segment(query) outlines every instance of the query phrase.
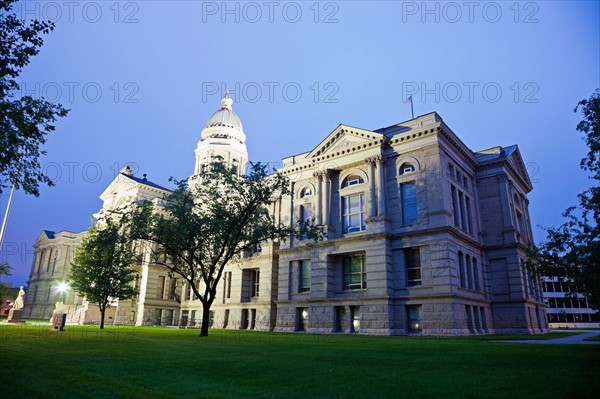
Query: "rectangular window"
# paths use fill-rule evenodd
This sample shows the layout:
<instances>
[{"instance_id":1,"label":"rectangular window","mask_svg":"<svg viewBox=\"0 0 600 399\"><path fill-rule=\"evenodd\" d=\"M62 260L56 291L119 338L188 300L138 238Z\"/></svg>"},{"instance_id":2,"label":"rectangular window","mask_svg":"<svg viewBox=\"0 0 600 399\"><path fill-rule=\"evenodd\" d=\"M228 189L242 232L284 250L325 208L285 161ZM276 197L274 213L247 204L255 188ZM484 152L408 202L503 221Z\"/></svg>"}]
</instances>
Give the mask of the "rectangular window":
<instances>
[{"instance_id":1,"label":"rectangular window","mask_svg":"<svg viewBox=\"0 0 600 399\"><path fill-rule=\"evenodd\" d=\"M190 282L186 283L186 288L185 295L184 299L189 300L191 300L192 291L191 286Z\"/></svg>"},{"instance_id":2,"label":"rectangular window","mask_svg":"<svg viewBox=\"0 0 600 399\"><path fill-rule=\"evenodd\" d=\"M224 313L224 317L223 326L224 329L227 328L229 319L229 309L226 309Z\"/></svg>"},{"instance_id":3,"label":"rectangular window","mask_svg":"<svg viewBox=\"0 0 600 399\"><path fill-rule=\"evenodd\" d=\"M351 306L350 309L351 314L352 324L351 332L360 332L360 322L361 318L360 311L360 307L358 306Z\"/></svg>"},{"instance_id":4,"label":"rectangular window","mask_svg":"<svg viewBox=\"0 0 600 399\"><path fill-rule=\"evenodd\" d=\"M356 195L343 197L342 200L343 226L343 233L351 233L365 230L364 215L365 211L364 194L358 194Z\"/></svg>"},{"instance_id":5,"label":"rectangular window","mask_svg":"<svg viewBox=\"0 0 600 399\"><path fill-rule=\"evenodd\" d=\"M299 292L305 292L310 291L311 281L311 260L300 260L299 263Z\"/></svg>"},{"instance_id":6,"label":"rectangular window","mask_svg":"<svg viewBox=\"0 0 600 399\"><path fill-rule=\"evenodd\" d=\"M468 328L471 333L473 333L475 332L475 328L473 322L473 317L471 309L472 307L468 305L465 306L467 319Z\"/></svg>"},{"instance_id":7,"label":"rectangular window","mask_svg":"<svg viewBox=\"0 0 600 399\"><path fill-rule=\"evenodd\" d=\"M422 331L422 305L409 305L407 307L408 333L418 333Z\"/></svg>"},{"instance_id":8,"label":"rectangular window","mask_svg":"<svg viewBox=\"0 0 600 399\"><path fill-rule=\"evenodd\" d=\"M177 300L176 289L177 291L177 281L175 278L171 278L170 280L169 293L168 299L173 300Z\"/></svg>"},{"instance_id":9,"label":"rectangular window","mask_svg":"<svg viewBox=\"0 0 600 399\"><path fill-rule=\"evenodd\" d=\"M254 269L250 271L251 284L250 289L251 293L251 297L258 297L259 295L259 290L260 272L258 269Z\"/></svg>"},{"instance_id":10,"label":"rectangular window","mask_svg":"<svg viewBox=\"0 0 600 399\"><path fill-rule=\"evenodd\" d=\"M46 251L41 251L38 255L38 263L37 274L40 274L42 269L43 259L45 252Z\"/></svg>"},{"instance_id":11,"label":"rectangular window","mask_svg":"<svg viewBox=\"0 0 600 399\"><path fill-rule=\"evenodd\" d=\"M249 329L253 330L255 329L256 319L256 309L251 309L250 312L250 320Z\"/></svg>"},{"instance_id":12,"label":"rectangular window","mask_svg":"<svg viewBox=\"0 0 600 399\"><path fill-rule=\"evenodd\" d=\"M313 216L312 215L312 206L309 204L305 205L301 205L300 208L300 222L301 226L306 221L311 221ZM299 239L306 239L307 237L306 235L302 235Z\"/></svg>"},{"instance_id":13,"label":"rectangular window","mask_svg":"<svg viewBox=\"0 0 600 399\"><path fill-rule=\"evenodd\" d=\"M481 324L483 332L486 332L487 330L487 326L485 313L485 309L482 307L479 308L480 310Z\"/></svg>"},{"instance_id":14,"label":"rectangular window","mask_svg":"<svg viewBox=\"0 0 600 399\"><path fill-rule=\"evenodd\" d=\"M250 325L249 314L249 310L247 309L242 309L242 312L241 329L248 329L249 325Z\"/></svg>"},{"instance_id":15,"label":"rectangular window","mask_svg":"<svg viewBox=\"0 0 600 399\"><path fill-rule=\"evenodd\" d=\"M405 261L407 276L407 286L417 286L422 284L421 273L420 252L418 248L409 248L404 250Z\"/></svg>"},{"instance_id":16,"label":"rectangular window","mask_svg":"<svg viewBox=\"0 0 600 399\"><path fill-rule=\"evenodd\" d=\"M338 332L344 332L345 328L345 323L344 323L346 316L345 306L337 306L334 308L335 314L335 331Z\"/></svg>"},{"instance_id":17,"label":"rectangular window","mask_svg":"<svg viewBox=\"0 0 600 399\"><path fill-rule=\"evenodd\" d=\"M460 250L458 253L459 268L460 282L460 286L464 288L466 287L466 274L464 262L464 258L463 254Z\"/></svg>"},{"instance_id":18,"label":"rectangular window","mask_svg":"<svg viewBox=\"0 0 600 399\"><path fill-rule=\"evenodd\" d=\"M232 272L226 272L226 282L227 280L225 296L227 299L231 298L231 292L232 276Z\"/></svg>"},{"instance_id":19,"label":"rectangular window","mask_svg":"<svg viewBox=\"0 0 600 399\"><path fill-rule=\"evenodd\" d=\"M222 282L222 301L223 305L225 303L227 287L227 272L225 272L223 273Z\"/></svg>"},{"instance_id":20,"label":"rectangular window","mask_svg":"<svg viewBox=\"0 0 600 399\"><path fill-rule=\"evenodd\" d=\"M454 219L454 223L455 227L459 227L460 214L459 211L458 203L457 192L456 188L452 185L451 188L452 198L452 202Z\"/></svg>"},{"instance_id":21,"label":"rectangular window","mask_svg":"<svg viewBox=\"0 0 600 399\"><path fill-rule=\"evenodd\" d=\"M459 191L458 194L459 198L460 214L461 228L466 231L466 217L465 208L464 197L463 193Z\"/></svg>"},{"instance_id":22,"label":"rectangular window","mask_svg":"<svg viewBox=\"0 0 600 399\"><path fill-rule=\"evenodd\" d=\"M517 227L518 231L522 234L524 234L524 227L522 214L518 211L516 211L517 225Z\"/></svg>"},{"instance_id":23,"label":"rectangular window","mask_svg":"<svg viewBox=\"0 0 600 399\"><path fill-rule=\"evenodd\" d=\"M308 325L308 321L309 309L307 308L298 308L297 311L297 326L296 330L299 331L305 331Z\"/></svg>"},{"instance_id":24,"label":"rectangular window","mask_svg":"<svg viewBox=\"0 0 600 399\"><path fill-rule=\"evenodd\" d=\"M56 271L56 266L58 258L58 251L55 251L54 256L52 260L52 270L51 274L54 275Z\"/></svg>"},{"instance_id":25,"label":"rectangular window","mask_svg":"<svg viewBox=\"0 0 600 399\"><path fill-rule=\"evenodd\" d=\"M47 302L50 301L51 294L52 288L52 286L49 286L47 290L46 300Z\"/></svg>"},{"instance_id":26,"label":"rectangular window","mask_svg":"<svg viewBox=\"0 0 600 399\"><path fill-rule=\"evenodd\" d=\"M366 267L365 263L366 257L365 255L354 255L343 257L343 282L345 290L364 289L367 287L366 276Z\"/></svg>"},{"instance_id":27,"label":"rectangular window","mask_svg":"<svg viewBox=\"0 0 600 399\"><path fill-rule=\"evenodd\" d=\"M414 182L401 184L402 215L404 225L413 224L417 222L418 218L417 209L416 186L417 185Z\"/></svg>"},{"instance_id":28,"label":"rectangular window","mask_svg":"<svg viewBox=\"0 0 600 399\"><path fill-rule=\"evenodd\" d=\"M468 289L469 289L473 290L474 286L473 285L473 277L472 268L471 257L468 255L466 255L466 262L467 284Z\"/></svg>"},{"instance_id":29,"label":"rectangular window","mask_svg":"<svg viewBox=\"0 0 600 399\"><path fill-rule=\"evenodd\" d=\"M52 262L53 253L53 249L50 249L50 253L49 254L47 263L46 268L46 272L49 272L50 268L51 260Z\"/></svg>"},{"instance_id":30,"label":"rectangular window","mask_svg":"<svg viewBox=\"0 0 600 399\"><path fill-rule=\"evenodd\" d=\"M165 277L163 276L158 276L157 285L156 298L160 299L164 299L163 298L165 286Z\"/></svg>"},{"instance_id":31,"label":"rectangular window","mask_svg":"<svg viewBox=\"0 0 600 399\"><path fill-rule=\"evenodd\" d=\"M474 256L472 259L473 264L473 268L474 282L475 290L479 291L480 289L479 277L479 273L477 260Z\"/></svg>"},{"instance_id":32,"label":"rectangular window","mask_svg":"<svg viewBox=\"0 0 600 399\"><path fill-rule=\"evenodd\" d=\"M469 197L465 196L466 205L467 229L468 233L472 233L472 217L471 206L471 202Z\"/></svg>"},{"instance_id":33,"label":"rectangular window","mask_svg":"<svg viewBox=\"0 0 600 399\"><path fill-rule=\"evenodd\" d=\"M480 316L479 307L475 306L473 306L474 319L475 323L475 328L477 332L482 331L480 319Z\"/></svg>"}]
</instances>

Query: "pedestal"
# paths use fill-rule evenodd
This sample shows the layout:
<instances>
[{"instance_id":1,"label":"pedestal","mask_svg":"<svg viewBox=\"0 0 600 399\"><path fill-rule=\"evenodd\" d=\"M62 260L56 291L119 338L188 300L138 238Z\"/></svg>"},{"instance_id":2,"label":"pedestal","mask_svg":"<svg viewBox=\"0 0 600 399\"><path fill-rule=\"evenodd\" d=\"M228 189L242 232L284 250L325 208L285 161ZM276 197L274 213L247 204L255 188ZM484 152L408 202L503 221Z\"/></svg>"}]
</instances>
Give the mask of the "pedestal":
<instances>
[{"instance_id":1,"label":"pedestal","mask_svg":"<svg viewBox=\"0 0 600 399\"><path fill-rule=\"evenodd\" d=\"M10 309L9 314L7 319L7 323L26 323L22 319L23 314L23 310L21 309Z\"/></svg>"},{"instance_id":2,"label":"pedestal","mask_svg":"<svg viewBox=\"0 0 600 399\"><path fill-rule=\"evenodd\" d=\"M50 331L55 332L63 332L66 321L66 318L67 314L63 313L54 313L53 317L52 318L52 326L50 330Z\"/></svg>"}]
</instances>

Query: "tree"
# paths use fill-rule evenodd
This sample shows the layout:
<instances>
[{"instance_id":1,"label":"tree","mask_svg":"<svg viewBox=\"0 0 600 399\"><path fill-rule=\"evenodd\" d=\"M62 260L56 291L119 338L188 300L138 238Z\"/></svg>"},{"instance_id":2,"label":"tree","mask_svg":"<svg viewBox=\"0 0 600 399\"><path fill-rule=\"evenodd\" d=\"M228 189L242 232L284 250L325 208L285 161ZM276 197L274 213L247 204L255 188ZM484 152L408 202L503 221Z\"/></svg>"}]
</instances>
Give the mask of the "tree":
<instances>
[{"instance_id":1,"label":"tree","mask_svg":"<svg viewBox=\"0 0 600 399\"><path fill-rule=\"evenodd\" d=\"M229 263L239 258L244 251L251 250L264 241L281 239L300 234L316 239L321 235L320 229L306 221L297 232L292 225L283 225L273 214L270 209L282 195L289 194L289 179L279 174L267 175L267 165L251 164L246 176L239 176L228 169L219 162L200 175L200 183L189 186L187 181L178 181L176 190L164 199L164 205L158 208L148 201L131 210L132 239L145 240L151 244L153 263L164 266L172 273L181 276L190 286L195 296L203 305L201 332L200 336L208 336L210 312L224 268ZM204 283L202 289L195 284L199 278Z\"/></svg>"},{"instance_id":2,"label":"tree","mask_svg":"<svg viewBox=\"0 0 600 399\"><path fill-rule=\"evenodd\" d=\"M576 292L585 294L593 308L600 309L600 89L597 89L590 98L580 101L574 111L581 109L583 119L577 124L577 131L584 133L584 139L589 149L588 153L581 161L580 165L582 169L591 172L590 179L594 181L593 186L578 195L578 205L568 208L562 215L568 220L559 227L546 228L547 234L546 240L537 247L533 249L528 261L528 266L540 275L560 277L565 281L572 281Z\"/></svg>"},{"instance_id":3,"label":"tree","mask_svg":"<svg viewBox=\"0 0 600 399\"><path fill-rule=\"evenodd\" d=\"M46 135L55 130L54 122L60 117L66 116L68 111L61 106L42 99L36 99L29 96L18 97L20 86L15 80L21 72L23 67L29 64L31 57L37 55L43 43L42 35L47 34L54 29L54 22L33 20L30 24L18 19L12 9L16 0L0 0L0 72L0 146L3 150L0 154L0 191L14 184L16 189L21 188L28 194L39 195L39 182L52 186L54 182L40 170L38 158L47 153L39 148L46 142Z\"/></svg>"},{"instance_id":4,"label":"tree","mask_svg":"<svg viewBox=\"0 0 600 399\"><path fill-rule=\"evenodd\" d=\"M108 218L101 223L91 227L88 236L82 240L82 244L77 249L70 276L72 287L81 295L86 297L89 302L98 304L101 315L100 329L104 329L105 312L110 306L113 300L125 300L134 296L136 292L133 286L136 271L133 265L133 254L120 221L116 222Z\"/></svg>"},{"instance_id":5,"label":"tree","mask_svg":"<svg viewBox=\"0 0 600 399\"><path fill-rule=\"evenodd\" d=\"M4 262L0 262L0 281L2 278L2 276L11 276L10 272L11 268L8 263ZM12 291L10 289L6 287L0 282L0 301Z\"/></svg>"}]
</instances>

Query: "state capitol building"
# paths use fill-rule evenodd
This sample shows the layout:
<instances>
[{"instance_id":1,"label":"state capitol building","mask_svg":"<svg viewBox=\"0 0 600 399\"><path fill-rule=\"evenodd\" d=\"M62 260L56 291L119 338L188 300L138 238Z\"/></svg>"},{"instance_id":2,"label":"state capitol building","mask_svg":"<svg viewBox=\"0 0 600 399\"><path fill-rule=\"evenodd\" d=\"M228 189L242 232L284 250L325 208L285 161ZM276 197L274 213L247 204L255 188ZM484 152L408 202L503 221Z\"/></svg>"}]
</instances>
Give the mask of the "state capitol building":
<instances>
[{"instance_id":1,"label":"state capitol building","mask_svg":"<svg viewBox=\"0 0 600 399\"><path fill-rule=\"evenodd\" d=\"M285 224L313 218L325 230L325 239L318 242L297 238L264 243L235 263L226 266L211 311L211 323L214 328L291 332L326 333L456 335L548 332L546 310L539 284L525 269L526 250L533 242L527 195L533 188L517 145L471 151L436 113L432 112L398 124L374 130L339 125L311 150L285 158L278 172L290 178L291 195L283 196L272 210ZM29 278L24 317L50 318L55 309L68 313L67 322L83 324L99 320L98 308L69 291L63 299L57 287L67 280L76 247L87 232L43 231L35 242L35 254ZM186 282L168 274L168 270L151 262L149 258L138 262L137 294L133 299L115 302L107 312L106 324L199 326L203 307ZM248 161L243 125L234 111L228 94L221 101L221 107L207 121L195 151L195 168L192 181L212 162L223 162L240 174ZM96 217L119 207L142 200L158 200L172 192L170 188L148 180L125 167L100 196L104 204Z\"/></svg>"}]
</instances>

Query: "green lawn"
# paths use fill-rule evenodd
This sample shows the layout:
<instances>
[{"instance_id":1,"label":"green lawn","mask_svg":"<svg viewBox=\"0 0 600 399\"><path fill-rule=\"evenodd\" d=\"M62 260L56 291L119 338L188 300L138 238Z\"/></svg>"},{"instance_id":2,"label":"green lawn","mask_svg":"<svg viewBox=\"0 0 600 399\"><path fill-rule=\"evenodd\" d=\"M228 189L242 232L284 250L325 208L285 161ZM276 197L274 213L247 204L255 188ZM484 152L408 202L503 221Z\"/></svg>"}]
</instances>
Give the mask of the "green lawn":
<instances>
[{"instance_id":1,"label":"green lawn","mask_svg":"<svg viewBox=\"0 0 600 399\"><path fill-rule=\"evenodd\" d=\"M586 338L585 341L600 341L600 335L596 335L589 338Z\"/></svg>"},{"instance_id":2,"label":"green lawn","mask_svg":"<svg viewBox=\"0 0 600 399\"><path fill-rule=\"evenodd\" d=\"M95 327L68 327L64 333L51 333L48 326L4 326L0 327L0 359L4 372L0 373L1 396L15 398L152 398L156 397L207 398L532 398L561 398L573 396L575 386L577 398L598 397L594 382L600 373L598 345L535 345L512 343L497 343L476 339L286 334L213 330L208 338L197 338L198 331L145 327L109 327L102 333Z\"/></svg>"}]
</instances>

